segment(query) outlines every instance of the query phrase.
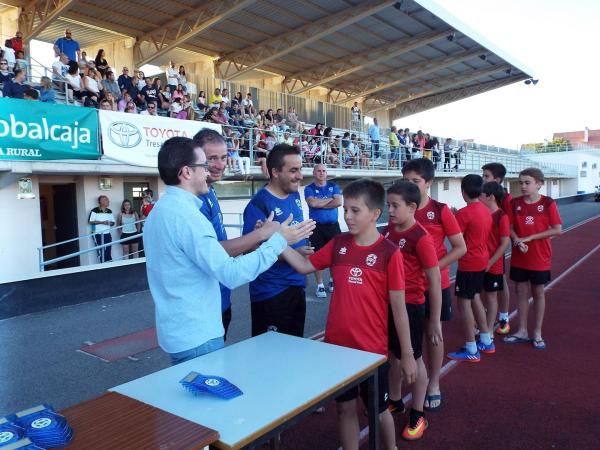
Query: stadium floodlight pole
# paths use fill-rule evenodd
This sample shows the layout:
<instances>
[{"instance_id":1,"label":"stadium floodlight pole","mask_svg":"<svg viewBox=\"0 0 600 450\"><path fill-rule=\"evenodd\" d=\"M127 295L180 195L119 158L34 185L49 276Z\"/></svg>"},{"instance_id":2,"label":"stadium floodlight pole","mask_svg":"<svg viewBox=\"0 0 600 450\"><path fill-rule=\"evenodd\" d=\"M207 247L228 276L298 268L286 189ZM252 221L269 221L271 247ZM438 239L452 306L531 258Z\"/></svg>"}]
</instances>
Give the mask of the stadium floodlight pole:
<instances>
[{"instance_id":1,"label":"stadium floodlight pole","mask_svg":"<svg viewBox=\"0 0 600 450\"><path fill-rule=\"evenodd\" d=\"M395 0L369 0L352 7L348 7L337 13L331 14L313 22L308 23L283 35L270 37L259 43L225 55L214 62L215 74L225 80L231 80L249 72L297 49L359 21L395 4ZM233 66L236 71L229 76L229 69ZM225 70L221 67L227 62Z\"/></svg>"},{"instance_id":2,"label":"stadium floodlight pole","mask_svg":"<svg viewBox=\"0 0 600 450\"><path fill-rule=\"evenodd\" d=\"M440 57L412 66L405 70L399 71L396 69L374 76L373 79L367 80L361 85L359 81L355 85L357 88L355 93L346 98L340 99L335 102L337 104L342 104L398 85L413 79L451 66L479 56L487 51L480 48L469 51L463 51L446 56ZM385 82L377 82L382 78L391 78L391 81Z\"/></svg>"},{"instance_id":3,"label":"stadium floodlight pole","mask_svg":"<svg viewBox=\"0 0 600 450\"><path fill-rule=\"evenodd\" d=\"M435 30L424 33L400 39L395 43L389 44L376 48L372 48L357 54L342 57L327 63L314 66L297 74L293 74L287 79L300 81L304 86L291 92L292 95L297 95L319 86L329 83L335 80L349 75L358 71L389 60L411 51L442 39L447 36L450 30L445 30L439 31Z\"/></svg>"},{"instance_id":4,"label":"stadium floodlight pole","mask_svg":"<svg viewBox=\"0 0 600 450\"><path fill-rule=\"evenodd\" d=\"M195 8L178 17L173 19L138 38L135 48L137 56L136 64L138 67L154 60L167 53L190 39L250 5L256 2L256 0L214 0L199 8ZM149 42L154 49L151 53L144 55L141 46L141 42Z\"/></svg>"},{"instance_id":5,"label":"stadium floodlight pole","mask_svg":"<svg viewBox=\"0 0 600 450\"><path fill-rule=\"evenodd\" d=\"M32 0L27 5L20 9L18 20L19 28L23 33L23 39L26 44L30 41L38 36L57 18L69 9L73 5L78 1L74 0L66 0L40 1Z\"/></svg>"}]
</instances>

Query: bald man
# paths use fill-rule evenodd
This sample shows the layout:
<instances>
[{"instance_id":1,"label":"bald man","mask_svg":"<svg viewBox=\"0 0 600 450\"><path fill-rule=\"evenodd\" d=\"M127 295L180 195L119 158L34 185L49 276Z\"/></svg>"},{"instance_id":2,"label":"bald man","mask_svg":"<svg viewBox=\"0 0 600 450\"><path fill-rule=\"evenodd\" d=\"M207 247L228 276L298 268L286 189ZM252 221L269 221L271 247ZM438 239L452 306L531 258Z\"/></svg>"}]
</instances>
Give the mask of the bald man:
<instances>
[{"instance_id":1,"label":"bald man","mask_svg":"<svg viewBox=\"0 0 600 450\"><path fill-rule=\"evenodd\" d=\"M342 205L342 198L341 191L338 185L332 181L327 181L327 167L323 164L316 164L313 170L313 182L304 188L304 193L305 199L309 207L309 217L316 222L316 227L310 239L312 245L316 251L323 247L335 236L341 233L338 220L338 207ZM327 294L323 280L323 271L316 271L315 274L317 284L316 295L319 298L326 298ZM330 277L329 284L329 291L333 293L333 282Z\"/></svg>"}]
</instances>

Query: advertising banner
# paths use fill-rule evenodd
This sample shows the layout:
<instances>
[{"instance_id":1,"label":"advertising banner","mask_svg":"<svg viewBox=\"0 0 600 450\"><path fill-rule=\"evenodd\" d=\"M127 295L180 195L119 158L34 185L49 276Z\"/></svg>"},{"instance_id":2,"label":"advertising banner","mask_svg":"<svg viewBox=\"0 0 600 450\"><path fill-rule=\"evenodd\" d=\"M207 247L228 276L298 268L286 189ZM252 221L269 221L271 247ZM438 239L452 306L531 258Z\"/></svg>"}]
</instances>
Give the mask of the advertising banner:
<instances>
[{"instance_id":1,"label":"advertising banner","mask_svg":"<svg viewBox=\"0 0 600 450\"><path fill-rule=\"evenodd\" d=\"M132 165L148 167L157 167L157 155L163 142L172 137L192 137L203 128L210 128L222 133L222 126L212 123L177 119L155 116L107 111L99 111L100 124L104 157L119 162Z\"/></svg>"},{"instance_id":2,"label":"advertising banner","mask_svg":"<svg viewBox=\"0 0 600 450\"><path fill-rule=\"evenodd\" d=\"M98 143L98 121L96 109L64 105L50 104L41 102L7 98L0 98L0 160L26 160L30 161L43 160L82 159L98 159L100 155Z\"/></svg>"}]
</instances>

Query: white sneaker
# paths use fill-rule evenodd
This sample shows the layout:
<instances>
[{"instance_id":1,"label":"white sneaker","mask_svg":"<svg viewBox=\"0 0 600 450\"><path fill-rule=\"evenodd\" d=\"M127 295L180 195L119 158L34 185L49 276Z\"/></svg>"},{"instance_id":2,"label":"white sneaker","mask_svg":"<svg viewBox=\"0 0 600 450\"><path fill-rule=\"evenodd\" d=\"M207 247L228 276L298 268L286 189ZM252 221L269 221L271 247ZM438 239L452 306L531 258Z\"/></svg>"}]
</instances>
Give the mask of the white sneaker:
<instances>
[{"instance_id":1,"label":"white sneaker","mask_svg":"<svg viewBox=\"0 0 600 450\"><path fill-rule=\"evenodd\" d=\"M327 294L324 286L323 285L319 285L317 288L316 293L316 297L319 298L326 298L327 296Z\"/></svg>"},{"instance_id":2,"label":"white sneaker","mask_svg":"<svg viewBox=\"0 0 600 450\"><path fill-rule=\"evenodd\" d=\"M329 283L329 292L332 293L334 292L334 285L332 280L330 280Z\"/></svg>"}]
</instances>

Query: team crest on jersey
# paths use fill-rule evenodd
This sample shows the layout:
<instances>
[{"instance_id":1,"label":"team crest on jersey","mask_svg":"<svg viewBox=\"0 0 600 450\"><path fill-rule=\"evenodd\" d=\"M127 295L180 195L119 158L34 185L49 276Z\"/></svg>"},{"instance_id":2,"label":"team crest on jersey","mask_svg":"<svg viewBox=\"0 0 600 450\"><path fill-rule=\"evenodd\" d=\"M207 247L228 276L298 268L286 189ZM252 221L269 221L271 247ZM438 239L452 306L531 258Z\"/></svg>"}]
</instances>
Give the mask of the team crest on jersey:
<instances>
[{"instance_id":1,"label":"team crest on jersey","mask_svg":"<svg viewBox=\"0 0 600 450\"><path fill-rule=\"evenodd\" d=\"M544 208L544 206L542 205L538 205L537 209L539 213L540 212L543 212Z\"/></svg>"},{"instance_id":2,"label":"team crest on jersey","mask_svg":"<svg viewBox=\"0 0 600 450\"><path fill-rule=\"evenodd\" d=\"M534 223L534 217L532 216L527 216L525 219L525 224L528 225L533 225Z\"/></svg>"},{"instance_id":3,"label":"team crest on jersey","mask_svg":"<svg viewBox=\"0 0 600 450\"><path fill-rule=\"evenodd\" d=\"M282 210L279 208L277 206L274 210L276 216L278 216L282 215Z\"/></svg>"},{"instance_id":4,"label":"team crest on jersey","mask_svg":"<svg viewBox=\"0 0 600 450\"><path fill-rule=\"evenodd\" d=\"M329 189L330 192L333 192L333 187L330 186Z\"/></svg>"},{"instance_id":5,"label":"team crest on jersey","mask_svg":"<svg viewBox=\"0 0 600 450\"><path fill-rule=\"evenodd\" d=\"M366 258L366 264L371 267L376 263L377 259L377 255L373 254L369 254Z\"/></svg>"},{"instance_id":6,"label":"team crest on jersey","mask_svg":"<svg viewBox=\"0 0 600 450\"><path fill-rule=\"evenodd\" d=\"M318 194L319 192L318 188L317 190L316 188L315 193Z\"/></svg>"},{"instance_id":7,"label":"team crest on jersey","mask_svg":"<svg viewBox=\"0 0 600 450\"><path fill-rule=\"evenodd\" d=\"M435 213L432 211L428 211L427 213L427 217L429 220L433 220L435 217Z\"/></svg>"},{"instance_id":8,"label":"team crest on jersey","mask_svg":"<svg viewBox=\"0 0 600 450\"><path fill-rule=\"evenodd\" d=\"M399 244L399 248L403 249L406 243L406 239L402 238L401 240L400 238Z\"/></svg>"},{"instance_id":9,"label":"team crest on jersey","mask_svg":"<svg viewBox=\"0 0 600 450\"><path fill-rule=\"evenodd\" d=\"M517 206L516 210L519 211L521 211L521 206Z\"/></svg>"},{"instance_id":10,"label":"team crest on jersey","mask_svg":"<svg viewBox=\"0 0 600 450\"><path fill-rule=\"evenodd\" d=\"M354 267L350 269L350 273L348 278L348 282L352 284L356 284L363 285L362 274L363 273L361 269L357 267Z\"/></svg>"},{"instance_id":11,"label":"team crest on jersey","mask_svg":"<svg viewBox=\"0 0 600 450\"><path fill-rule=\"evenodd\" d=\"M499 286L498 282L494 282L493 285L494 288L500 287Z\"/></svg>"},{"instance_id":12,"label":"team crest on jersey","mask_svg":"<svg viewBox=\"0 0 600 450\"><path fill-rule=\"evenodd\" d=\"M341 255L345 255L347 252L347 248L345 247L341 247L338 253Z\"/></svg>"},{"instance_id":13,"label":"team crest on jersey","mask_svg":"<svg viewBox=\"0 0 600 450\"><path fill-rule=\"evenodd\" d=\"M301 201L300 199L296 199L295 201L297 206L301 209L302 207Z\"/></svg>"}]
</instances>

